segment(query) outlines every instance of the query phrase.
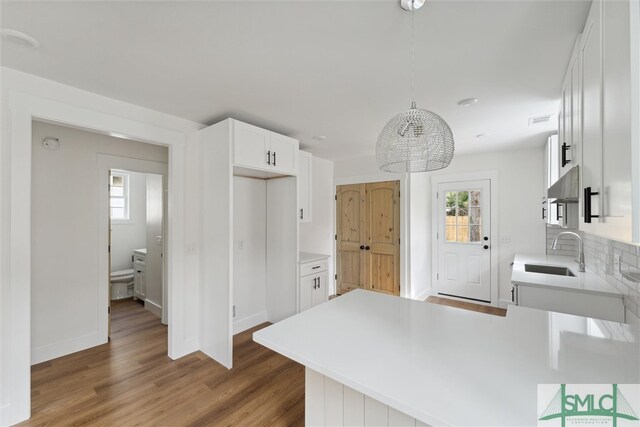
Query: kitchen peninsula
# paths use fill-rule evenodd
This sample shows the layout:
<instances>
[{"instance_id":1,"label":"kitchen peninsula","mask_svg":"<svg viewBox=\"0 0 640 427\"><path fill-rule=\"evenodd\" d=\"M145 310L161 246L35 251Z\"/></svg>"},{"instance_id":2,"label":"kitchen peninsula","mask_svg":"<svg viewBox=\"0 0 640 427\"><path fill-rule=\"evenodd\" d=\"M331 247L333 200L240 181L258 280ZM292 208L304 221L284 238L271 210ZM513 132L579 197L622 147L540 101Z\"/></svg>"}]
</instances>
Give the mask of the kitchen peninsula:
<instances>
[{"instance_id":1,"label":"kitchen peninsula","mask_svg":"<svg viewBox=\"0 0 640 427\"><path fill-rule=\"evenodd\" d=\"M536 404L538 384L565 383L640 383L640 329L629 325L515 306L511 305L505 318L360 290L356 290L254 333L255 341L305 366L306 370L305 409L306 425L495 425L535 425L538 417Z\"/></svg>"}]
</instances>

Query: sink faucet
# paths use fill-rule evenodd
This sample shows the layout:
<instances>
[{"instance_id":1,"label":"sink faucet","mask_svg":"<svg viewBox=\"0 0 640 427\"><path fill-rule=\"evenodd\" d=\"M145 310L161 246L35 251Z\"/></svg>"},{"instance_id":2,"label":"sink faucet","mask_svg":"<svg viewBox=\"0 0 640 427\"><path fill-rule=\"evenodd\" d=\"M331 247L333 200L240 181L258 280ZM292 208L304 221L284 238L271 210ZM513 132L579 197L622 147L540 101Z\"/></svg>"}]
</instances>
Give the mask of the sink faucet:
<instances>
[{"instance_id":1,"label":"sink faucet","mask_svg":"<svg viewBox=\"0 0 640 427\"><path fill-rule=\"evenodd\" d=\"M555 236L552 243L551 249L556 249L557 244L559 237L564 235L571 236L575 237L578 241L579 245L579 257L578 261L579 265L579 272L585 272L584 246L582 237L575 232L569 231L562 231Z\"/></svg>"}]
</instances>

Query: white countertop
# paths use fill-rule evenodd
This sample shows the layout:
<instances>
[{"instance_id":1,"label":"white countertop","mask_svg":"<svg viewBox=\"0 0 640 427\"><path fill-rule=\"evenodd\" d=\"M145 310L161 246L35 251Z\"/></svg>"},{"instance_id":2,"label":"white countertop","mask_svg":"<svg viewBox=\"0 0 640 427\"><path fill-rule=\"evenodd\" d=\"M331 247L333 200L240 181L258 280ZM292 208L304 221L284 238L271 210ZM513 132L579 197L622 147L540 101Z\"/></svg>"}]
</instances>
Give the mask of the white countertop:
<instances>
[{"instance_id":1,"label":"white countertop","mask_svg":"<svg viewBox=\"0 0 640 427\"><path fill-rule=\"evenodd\" d=\"M300 252L299 255L299 263L304 263L309 262L316 261L329 258L330 257L329 255L313 253L305 252Z\"/></svg>"},{"instance_id":2,"label":"white countertop","mask_svg":"<svg viewBox=\"0 0 640 427\"><path fill-rule=\"evenodd\" d=\"M148 254L147 253L147 249L145 248L141 248L143 249L136 249L135 248L134 253L136 253L144 255Z\"/></svg>"},{"instance_id":3,"label":"white countertop","mask_svg":"<svg viewBox=\"0 0 640 427\"><path fill-rule=\"evenodd\" d=\"M506 318L361 290L356 290L253 333L255 341L318 372L430 425L537 425L537 383L640 383L640 327L514 306L510 306Z\"/></svg>"},{"instance_id":4,"label":"white countertop","mask_svg":"<svg viewBox=\"0 0 640 427\"><path fill-rule=\"evenodd\" d=\"M542 287L551 287L565 290L569 290L588 293L605 294L609 296L623 298L623 294L616 289L595 273L589 270L588 264L585 272L579 272L578 264L574 257L570 256L542 255L516 254L511 279L511 283L518 285L524 285ZM556 266L567 267L576 275L575 277L526 272L524 268L524 264L542 264Z\"/></svg>"}]
</instances>

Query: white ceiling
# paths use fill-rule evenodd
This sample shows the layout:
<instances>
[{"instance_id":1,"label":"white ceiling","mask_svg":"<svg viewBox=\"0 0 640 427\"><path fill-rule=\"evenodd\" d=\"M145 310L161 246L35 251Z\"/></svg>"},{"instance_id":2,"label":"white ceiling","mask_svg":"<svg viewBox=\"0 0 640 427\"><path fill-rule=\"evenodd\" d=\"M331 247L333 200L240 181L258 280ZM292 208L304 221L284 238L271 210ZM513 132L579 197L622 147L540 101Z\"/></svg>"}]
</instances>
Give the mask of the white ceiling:
<instances>
[{"instance_id":1,"label":"white ceiling","mask_svg":"<svg viewBox=\"0 0 640 427\"><path fill-rule=\"evenodd\" d=\"M1 60L5 66L198 122L209 124L231 116L301 139L301 145L320 157L339 159L373 154L378 133L389 119L410 105L410 14L401 10L395 0L383 1L293 1L55 2L2 2L2 27L20 30L40 40L41 47L35 50L4 41ZM453 130L457 153L541 145L556 126L555 116L549 124L528 128L529 117L557 113L561 82L575 38L584 25L590 1L481 1L430 0L416 15L416 99L419 107L434 111L447 120ZM470 108L458 107L457 100L476 96L481 102ZM314 140L313 135L326 135L327 141ZM489 138L477 139L479 133L491 133Z\"/></svg>"}]
</instances>

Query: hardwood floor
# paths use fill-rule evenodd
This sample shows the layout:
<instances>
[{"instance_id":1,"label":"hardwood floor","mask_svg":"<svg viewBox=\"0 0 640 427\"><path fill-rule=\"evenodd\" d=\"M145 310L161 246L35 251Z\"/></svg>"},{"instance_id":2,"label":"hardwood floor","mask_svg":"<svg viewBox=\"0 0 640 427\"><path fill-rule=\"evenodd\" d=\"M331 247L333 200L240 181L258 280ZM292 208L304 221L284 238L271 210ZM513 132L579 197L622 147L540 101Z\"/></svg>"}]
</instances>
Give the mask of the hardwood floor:
<instances>
[{"instance_id":1,"label":"hardwood floor","mask_svg":"<svg viewBox=\"0 0 640 427\"><path fill-rule=\"evenodd\" d=\"M252 332L268 325L261 325L234 337L234 369L228 370L198 351L174 362L167 355L167 328L159 323L159 319L136 302L130 300L112 304L111 343L32 366L32 418L20 425L144 425L155 426L178 425L201 426L263 425L304 426L304 367L252 341Z\"/></svg>"},{"instance_id":2,"label":"hardwood floor","mask_svg":"<svg viewBox=\"0 0 640 427\"><path fill-rule=\"evenodd\" d=\"M444 305L463 309L473 311L504 317L506 314L507 310L499 308L487 306L482 305L469 302L461 301L445 298L433 296L429 296L426 300L426 302Z\"/></svg>"}]
</instances>

